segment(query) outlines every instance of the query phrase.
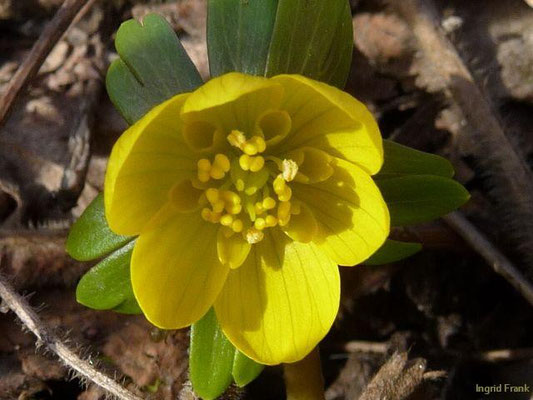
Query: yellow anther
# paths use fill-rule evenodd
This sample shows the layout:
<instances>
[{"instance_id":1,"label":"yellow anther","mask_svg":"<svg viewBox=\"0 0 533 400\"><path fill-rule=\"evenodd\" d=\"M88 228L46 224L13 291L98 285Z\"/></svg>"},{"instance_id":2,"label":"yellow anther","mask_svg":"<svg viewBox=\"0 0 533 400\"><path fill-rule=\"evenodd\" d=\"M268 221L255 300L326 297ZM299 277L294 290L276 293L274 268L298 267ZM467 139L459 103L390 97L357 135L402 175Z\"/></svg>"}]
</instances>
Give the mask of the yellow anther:
<instances>
[{"instance_id":1,"label":"yellow anther","mask_svg":"<svg viewBox=\"0 0 533 400\"><path fill-rule=\"evenodd\" d=\"M211 164L209 160L207 159L199 159L197 163L198 170L197 175L199 181L204 183L208 181L209 181L210 177Z\"/></svg>"},{"instance_id":2,"label":"yellow anther","mask_svg":"<svg viewBox=\"0 0 533 400\"><path fill-rule=\"evenodd\" d=\"M242 220L238 219L237 219L235 220L234 220L231 226L232 230L237 233L242 232L244 226Z\"/></svg>"},{"instance_id":3,"label":"yellow anther","mask_svg":"<svg viewBox=\"0 0 533 400\"><path fill-rule=\"evenodd\" d=\"M220 218L220 223L224 226L232 226L232 224L234 221L234 219L232 215L226 214Z\"/></svg>"},{"instance_id":4,"label":"yellow anther","mask_svg":"<svg viewBox=\"0 0 533 400\"><path fill-rule=\"evenodd\" d=\"M279 201L286 202L290 200L292 196L292 192L291 188L287 186L284 191L283 193L278 194Z\"/></svg>"},{"instance_id":5,"label":"yellow anther","mask_svg":"<svg viewBox=\"0 0 533 400\"><path fill-rule=\"evenodd\" d=\"M276 205L276 201L271 197L267 197L263 199L262 206L264 209L269 210L274 209Z\"/></svg>"},{"instance_id":6,"label":"yellow anther","mask_svg":"<svg viewBox=\"0 0 533 400\"><path fill-rule=\"evenodd\" d=\"M208 188L205 193L207 199L211 204L215 204L219 199L219 190L214 188Z\"/></svg>"},{"instance_id":7,"label":"yellow anther","mask_svg":"<svg viewBox=\"0 0 533 400\"><path fill-rule=\"evenodd\" d=\"M225 174L225 173L222 169L217 166L215 166L213 165L210 171L210 177L211 177L218 180L224 178Z\"/></svg>"},{"instance_id":8,"label":"yellow anther","mask_svg":"<svg viewBox=\"0 0 533 400\"><path fill-rule=\"evenodd\" d=\"M258 153L258 150L256 145L250 142L247 142L243 147L242 149L245 154L252 156Z\"/></svg>"},{"instance_id":9,"label":"yellow anther","mask_svg":"<svg viewBox=\"0 0 533 400\"><path fill-rule=\"evenodd\" d=\"M277 193L282 191L286 186L285 180L283 179L282 175L278 175L274 180L273 183L273 187L275 192Z\"/></svg>"},{"instance_id":10,"label":"yellow anther","mask_svg":"<svg viewBox=\"0 0 533 400\"><path fill-rule=\"evenodd\" d=\"M228 157L225 155L220 153L216 155L213 163L213 167L217 167L226 173L230 170L230 161Z\"/></svg>"},{"instance_id":11,"label":"yellow anther","mask_svg":"<svg viewBox=\"0 0 533 400\"><path fill-rule=\"evenodd\" d=\"M264 233L254 228L249 228L251 229L248 229L245 235L245 237L248 242L248 243L253 244L260 242L264 237Z\"/></svg>"},{"instance_id":12,"label":"yellow anther","mask_svg":"<svg viewBox=\"0 0 533 400\"><path fill-rule=\"evenodd\" d=\"M203 171L210 171L211 167L211 164L209 160L207 159L200 159L197 163L198 170Z\"/></svg>"},{"instance_id":13,"label":"yellow anther","mask_svg":"<svg viewBox=\"0 0 533 400\"><path fill-rule=\"evenodd\" d=\"M260 136L255 136L251 139L260 154L266 150L266 143L264 139Z\"/></svg>"},{"instance_id":14,"label":"yellow anther","mask_svg":"<svg viewBox=\"0 0 533 400\"><path fill-rule=\"evenodd\" d=\"M233 130L227 137L228 142L233 146L239 148L240 150L245 143L246 141L245 135L242 132L237 130Z\"/></svg>"},{"instance_id":15,"label":"yellow anther","mask_svg":"<svg viewBox=\"0 0 533 400\"><path fill-rule=\"evenodd\" d=\"M277 225L278 223L278 219L275 217L271 215L269 215L265 218L266 226L269 227L273 227Z\"/></svg>"},{"instance_id":16,"label":"yellow anther","mask_svg":"<svg viewBox=\"0 0 533 400\"><path fill-rule=\"evenodd\" d=\"M292 192L291 188L287 185L281 174L275 178L275 179L273 183L273 187L280 201L285 202L290 200L292 196Z\"/></svg>"},{"instance_id":17,"label":"yellow anther","mask_svg":"<svg viewBox=\"0 0 533 400\"><path fill-rule=\"evenodd\" d=\"M223 196L224 200L233 204L239 204L241 203L241 199L239 195L233 191L227 190L222 193L222 198Z\"/></svg>"},{"instance_id":18,"label":"yellow anther","mask_svg":"<svg viewBox=\"0 0 533 400\"><path fill-rule=\"evenodd\" d=\"M227 204L225 208L228 213L231 214L235 215L239 214L242 210L242 205L240 204Z\"/></svg>"},{"instance_id":19,"label":"yellow anther","mask_svg":"<svg viewBox=\"0 0 533 400\"><path fill-rule=\"evenodd\" d=\"M264 218L257 218L254 222L254 228L261 231L266 227L266 222Z\"/></svg>"},{"instance_id":20,"label":"yellow anther","mask_svg":"<svg viewBox=\"0 0 533 400\"><path fill-rule=\"evenodd\" d=\"M197 163L198 171L197 175L200 182L207 182L211 178L216 179L220 179L224 178L225 174L230 170L230 162L227 156L223 154L217 154L212 164L208 159L200 159Z\"/></svg>"},{"instance_id":21,"label":"yellow anther","mask_svg":"<svg viewBox=\"0 0 533 400\"><path fill-rule=\"evenodd\" d=\"M266 143L264 139L260 136L253 136L250 140L246 141L246 142L241 148L243 151L245 153L252 156L253 155L264 152L266 149Z\"/></svg>"},{"instance_id":22,"label":"yellow anther","mask_svg":"<svg viewBox=\"0 0 533 400\"><path fill-rule=\"evenodd\" d=\"M213 210L215 212L221 212L224 210L225 206L224 200L220 199L216 201L216 202L212 204Z\"/></svg>"},{"instance_id":23,"label":"yellow anther","mask_svg":"<svg viewBox=\"0 0 533 400\"><path fill-rule=\"evenodd\" d=\"M239 160L239 164L242 170L247 171L250 169L251 159L250 155L244 154L240 156Z\"/></svg>"},{"instance_id":24,"label":"yellow anther","mask_svg":"<svg viewBox=\"0 0 533 400\"><path fill-rule=\"evenodd\" d=\"M257 172L261 170L264 166L265 162L264 158L261 156L257 156L255 157L251 157L249 169L253 172Z\"/></svg>"},{"instance_id":25,"label":"yellow anther","mask_svg":"<svg viewBox=\"0 0 533 400\"><path fill-rule=\"evenodd\" d=\"M206 171L198 170L197 176L199 181L205 183L209 181L210 179L210 173Z\"/></svg>"},{"instance_id":26,"label":"yellow anther","mask_svg":"<svg viewBox=\"0 0 533 400\"><path fill-rule=\"evenodd\" d=\"M278 206L277 212L278 222L280 226L284 226L288 223L290 219L291 203L287 201L285 202L280 202Z\"/></svg>"}]
</instances>

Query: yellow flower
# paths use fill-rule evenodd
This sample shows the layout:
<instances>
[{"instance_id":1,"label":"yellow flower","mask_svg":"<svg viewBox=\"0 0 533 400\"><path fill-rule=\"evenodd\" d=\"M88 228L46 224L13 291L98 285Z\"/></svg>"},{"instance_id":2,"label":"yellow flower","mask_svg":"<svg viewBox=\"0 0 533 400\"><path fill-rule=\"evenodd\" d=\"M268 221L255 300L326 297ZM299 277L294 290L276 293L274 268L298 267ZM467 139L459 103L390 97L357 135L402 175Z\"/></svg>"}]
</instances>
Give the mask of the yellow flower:
<instances>
[{"instance_id":1,"label":"yellow flower","mask_svg":"<svg viewBox=\"0 0 533 400\"><path fill-rule=\"evenodd\" d=\"M297 75L282 75L267 79L233 72L210 81L192 93L178 95L156 107L123 134L114 147L109 161L104 190L106 216L112 230L119 234L138 235L131 261L131 279L136 298L149 321L164 329L183 328L198 320L213 306L222 329L230 341L247 356L263 364L275 364L298 361L311 351L330 329L338 310L340 293L339 265L352 266L365 260L382 245L389 232L388 210L371 176L379 171L383 162L382 140L376 122L363 104L337 88Z\"/></svg>"}]
</instances>

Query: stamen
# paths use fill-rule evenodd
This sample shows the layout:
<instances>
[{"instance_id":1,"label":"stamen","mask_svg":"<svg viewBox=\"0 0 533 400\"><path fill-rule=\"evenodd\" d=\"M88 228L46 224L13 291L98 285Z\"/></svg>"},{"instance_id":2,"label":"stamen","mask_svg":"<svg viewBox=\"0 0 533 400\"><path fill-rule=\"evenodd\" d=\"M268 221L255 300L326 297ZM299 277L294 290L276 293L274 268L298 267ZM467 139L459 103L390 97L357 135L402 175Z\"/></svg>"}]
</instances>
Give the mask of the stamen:
<instances>
[{"instance_id":1,"label":"stamen","mask_svg":"<svg viewBox=\"0 0 533 400\"><path fill-rule=\"evenodd\" d=\"M266 226L269 227L273 227L277 225L278 223L278 219L275 217L271 215L269 215L265 218Z\"/></svg>"},{"instance_id":2,"label":"stamen","mask_svg":"<svg viewBox=\"0 0 533 400\"><path fill-rule=\"evenodd\" d=\"M207 159L200 159L197 163L198 170L197 175L199 181L204 183L208 182L210 178L217 179L215 180L223 179L228 171L230 170L230 162L227 156L223 154L217 154L214 159L213 164Z\"/></svg>"},{"instance_id":3,"label":"stamen","mask_svg":"<svg viewBox=\"0 0 533 400\"><path fill-rule=\"evenodd\" d=\"M220 213L224 210L225 206L225 204L223 200L219 199L219 200L212 204L213 211L219 213Z\"/></svg>"},{"instance_id":4,"label":"stamen","mask_svg":"<svg viewBox=\"0 0 533 400\"><path fill-rule=\"evenodd\" d=\"M284 159L282 163L282 176L285 181L289 182L293 180L298 172L298 166L296 162L290 159Z\"/></svg>"},{"instance_id":5,"label":"stamen","mask_svg":"<svg viewBox=\"0 0 533 400\"><path fill-rule=\"evenodd\" d=\"M290 217L291 203L287 201L288 202L281 202L279 203L277 212L278 222L280 226L284 226L288 224Z\"/></svg>"},{"instance_id":6,"label":"stamen","mask_svg":"<svg viewBox=\"0 0 533 400\"><path fill-rule=\"evenodd\" d=\"M230 170L230 164L229 160L226 155L221 154L217 154L211 167L210 176L214 179L220 179L224 178L225 174Z\"/></svg>"},{"instance_id":7,"label":"stamen","mask_svg":"<svg viewBox=\"0 0 533 400\"><path fill-rule=\"evenodd\" d=\"M235 220L234 220L231 227L234 232L238 233L242 232L244 226L242 220L238 219L237 219Z\"/></svg>"},{"instance_id":8,"label":"stamen","mask_svg":"<svg viewBox=\"0 0 533 400\"><path fill-rule=\"evenodd\" d=\"M276 201L271 197L266 197L263 199L262 206L263 208L267 210L270 210L276 207Z\"/></svg>"},{"instance_id":9,"label":"stamen","mask_svg":"<svg viewBox=\"0 0 533 400\"><path fill-rule=\"evenodd\" d=\"M221 217L220 222L223 226L228 226L228 227L232 226L232 225L234 221L233 216L228 214L226 214Z\"/></svg>"},{"instance_id":10,"label":"stamen","mask_svg":"<svg viewBox=\"0 0 533 400\"><path fill-rule=\"evenodd\" d=\"M291 188L287 185L281 174L279 174L275 179L273 183L273 187L280 201L285 202L290 200L292 196L292 192Z\"/></svg>"},{"instance_id":11,"label":"stamen","mask_svg":"<svg viewBox=\"0 0 533 400\"><path fill-rule=\"evenodd\" d=\"M264 228L287 225L292 215L300 213L300 203L291 203L292 191L288 183L295 179L299 171L298 157L291 157L284 160L271 156L262 156L268 146L259 128L259 133L247 139L245 134L238 130L232 130L227 138L230 145L241 150L241 155L230 160L226 155L219 153L212 160L205 158L199 160L197 164L198 185L204 191L200 197L201 217L210 223L220 223L223 234L228 237L237 233L242 234L248 243L257 243L264 238ZM229 172L231 177L219 183L209 182L211 180L222 180ZM284 117L276 114L273 118ZM265 168L265 160L270 162ZM276 136L273 130L270 134ZM271 195L272 188L275 195ZM268 127L273 129L274 125Z\"/></svg>"},{"instance_id":12,"label":"stamen","mask_svg":"<svg viewBox=\"0 0 533 400\"><path fill-rule=\"evenodd\" d=\"M233 130L227 137L228 142L233 146L238 148L246 154L250 156L253 156L266 150L266 143L263 137L256 135L251 138L247 141L243 132L237 130Z\"/></svg>"},{"instance_id":13,"label":"stamen","mask_svg":"<svg viewBox=\"0 0 533 400\"><path fill-rule=\"evenodd\" d=\"M248 243L253 244L260 242L264 237L264 233L261 231L254 228L251 228L247 230L245 237Z\"/></svg>"},{"instance_id":14,"label":"stamen","mask_svg":"<svg viewBox=\"0 0 533 400\"><path fill-rule=\"evenodd\" d=\"M249 156L250 155L244 154L240 156L239 160L239 164L242 170L247 171L250 169L251 157Z\"/></svg>"},{"instance_id":15,"label":"stamen","mask_svg":"<svg viewBox=\"0 0 533 400\"><path fill-rule=\"evenodd\" d=\"M215 204L219 199L219 192L217 189L213 188L208 188L205 193L207 199L211 204Z\"/></svg>"},{"instance_id":16,"label":"stamen","mask_svg":"<svg viewBox=\"0 0 533 400\"><path fill-rule=\"evenodd\" d=\"M266 227L266 222L264 218L257 218L254 223L254 228L261 231Z\"/></svg>"},{"instance_id":17,"label":"stamen","mask_svg":"<svg viewBox=\"0 0 533 400\"><path fill-rule=\"evenodd\" d=\"M197 176L199 181L204 183L208 181L209 181L210 177L211 164L209 160L207 159L200 159L197 164L198 169Z\"/></svg>"},{"instance_id":18,"label":"stamen","mask_svg":"<svg viewBox=\"0 0 533 400\"><path fill-rule=\"evenodd\" d=\"M253 136L250 140L246 141L246 143L241 148L243 152L249 155L253 155L264 152L266 149L266 143L264 139L260 136Z\"/></svg>"},{"instance_id":19,"label":"stamen","mask_svg":"<svg viewBox=\"0 0 533 400\"><path fill-rule=\"evenodd\" d=\"M253 172L257 172L261 170L263 167L265 163L265 161L263 157L261 156L257 156L255 157L251 157L250 165L249 169Z\"/></svg>"},{"instance_id":20,"label":"stamen","mask_svg":"<svg viewBox=\"0 0 533 400\"><path fill-rule=\"evenodd\" d=\"M242 149L242 147L246 142L246 138L244 134L240 131L236 130L232 130L230 134L227 137L227 139L230 144L231 145L240 149Z\"/></svg>"}]
</instances>

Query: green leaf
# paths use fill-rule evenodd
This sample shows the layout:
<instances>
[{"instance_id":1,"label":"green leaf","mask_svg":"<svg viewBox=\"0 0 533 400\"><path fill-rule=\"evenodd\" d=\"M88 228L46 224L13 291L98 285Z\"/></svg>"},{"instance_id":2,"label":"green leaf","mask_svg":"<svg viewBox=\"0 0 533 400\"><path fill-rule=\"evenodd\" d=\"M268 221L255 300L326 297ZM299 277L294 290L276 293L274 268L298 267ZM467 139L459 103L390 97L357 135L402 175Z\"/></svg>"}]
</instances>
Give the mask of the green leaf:
<instances>
[{"instance_id":1,"label":"green leaf","mask_svg":"<svg viewBox=\"0 0 533 400\"><path fill-rule=\"evenodd\" d=\"M133 295L133 292L130 294L134 297L127 298L119 305L111 309L114 311L118 313L127 314L141 314L143 313L137 301Z\"/></svg>"},{"instance_id":2,"label":"green leaf","mask_svg":"<svg viewBox=\"0 0 533 400\"><path fill-rule=\"evenodd\" d=\"M437 155L416 150L389 140L383 140L384 150L384 163L378 175L374 177L375 179L388 178L403 175L435 175L450 178L454 176L454 169L451 163L446 159Z\"/></svg>"},{"instance_id":3,"label":"green leaf","mask_svg":"<svg viewBox=\"0 0 533 400\"><path fill-rule=\"evenodd\" d=\"M245 386L257 378L264 368L264 365L260 364L249 358L238 350L235 350L235 356L233 362L232 374L235 382L240 388Z\"/></svg>"},{"instance_id":4,"label":"green leaf","mask_svg":"<svg viewBox=\"0 0 533 400\"><path fill-rule=\"evenodd\" d=\"M406 175L394 178L377 180L376 183L379 187L390 212L392 226L402 226L430 221L446 214L456 209L465 203L469 198L469 193L462 185L451 179L440 176L428 175Z\"/></svg>"},{"instance_id":5,"label":"green leaf","mask_svg":"<svg viewBox=\"0 0 533 400\"><path fill-rule=\"evenodd\" d=\"M402 242L388 239L372 256L363 263L365 265L382 265L396 262L409 257L417 253L422 249L422 245L420 243Z\"/></svg>"},{"instance_id":6,"label":"green leaf","mask_svg":"<svg viewBox=\"0 0 533 400\"><path fill-rule=\"evenodd\" d=\"M118 235L112 232L109 227L105 218L103 194L99 194L91 203L73 225L69 233L66 244L66 249L69 255L75 259L81 261L86 261L99 258L121 247L132 240L132 237Z\"/></svg>"},{"instance_id":7,"label":"green leaf","mask_svg":"<svg viewBox=\"0 0 533 400\"><path fill-rule=\"evenodd\" d=\"M275 20L278 0L209 0L208 5L207 34L207 41L209 57L210 72L213 77L232 71L237 71L254 75L264 75L265 71L269 47Z\"/></svg>"},{"instance_id":8,"label":"green leaf","mask_svg":"<svg viewBox=\"0 0 533 400\"><path fill-rule=\"evenodd\" d=\"M232 371L235 349L222 332L218 324L214 310L210 309L208 313L191 327L190 353L189 358L190 378L194 391L201 397L206 400L214 399L221 395L228 388L232 381Z\"/></svg>"},{"instance_id":9,"label":"green leaf","mask_svg":"<svg viewBox=\"0 0 533 400\"><path fill-rule=\"evenodd\" d=\"M353 47L353 35L350 5L348 0L279 0L277 14L269 54L266 72L267 77L284 73L296 73L343 88L346 82L350 70Z\"/></svg>"},{"instance_id":10,"label":"green leaf","mask_svg":"<svg viewBox=\"0 0 533 400\"><path fill-rule=\"evenodd\" d=\"M115 41L115 46L120 57L111 64L106 77L107 90L112 101L128 123L132 124L139 119L148 111L155 106L179 93L191 91L202 84L202 79L171 27L162 16L150 14L144 17L142 23L132 19L123 23L118 30Z\"/></svg>"},{"instance_id":11,"label":"green leaf","mask_svg":"<svg viewBox=\"0 0 533 400\"><path fill-rule=\"evenodd\" d=\"M135 300L130 279L130 264L131 256L135 242L131 241L127 245L116 251L89 270L82 278L77 286L76 297L78 302L88 307L99 310L104 310L113 309L116 311L126 313L140 313L140 310Z\"/></svg>"}]
</instances>

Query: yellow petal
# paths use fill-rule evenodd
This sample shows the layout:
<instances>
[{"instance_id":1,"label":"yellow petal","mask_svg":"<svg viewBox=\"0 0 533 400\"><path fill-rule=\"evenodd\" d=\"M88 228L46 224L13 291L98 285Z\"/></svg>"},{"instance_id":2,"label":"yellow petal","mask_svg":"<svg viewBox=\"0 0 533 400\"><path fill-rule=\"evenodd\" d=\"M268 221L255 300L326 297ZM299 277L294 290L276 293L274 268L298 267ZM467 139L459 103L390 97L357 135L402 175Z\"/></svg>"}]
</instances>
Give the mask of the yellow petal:
<instances>
[{"instance_id":1,"label":"yellow petal","mask_svg":"<svg viewBox=\"0 0 533 400\"><path fill-rule=\"evenodd\" d=\"M213 304L224 284L229 268L219 262L216 250L217 225L203 221L198 213L181 213L168 203L150 223L148 229L142 232L134 247L131 263L131 278L135 296L145 316L152 324L163 329L177 329L187 326L201 318Z\"/></svg>"},{"instance_id":2,"label":"yellow petal","mask_svg":"<svg viewBox=\"0 0 533 400\"><path fill-rule=\"evenodd\" d=\"M104 191L106 216L110 227L114 232L125 235L134 235L139 233L143 227L167 200L168 193L171 187L182 180L193 175L195 170L195 161L190 152L183 142L179 112L188 94L183 94L175 97L154 108L121 136L113 148L107 168Z\"/></svg>"},{"instance_id":3,"label":"yellow petal","mask_svg":"<svg viewBox=\"0 0 533 400\"><path fill-rule=\"evenodd\" d=\"M295 160L298 164L298 170L299 174L296 177L296 181L303 183L314 183L326 180L333 174L333 168L331 167L332 157L323 151L316 148L308 147L305 147L292 151L286 155L289 158Z\"/></svg>"},{"instance_id":4,"label":"yellow petal","mask_svg":"<svg viewBox=\"0 0 533 400\"><path fill-rule=\"evenodd\" d=\"M286 226L282 228L286 234L294 240L299 242L306 243L310 242L315 236L318 230L318 224L311 210L303 202L300 206L300 212L297 214L291 215L289 222Z\"/></svg>"},{"instance_id":5,"label":"yellow petal","mask_svg":"<svg viewBox=\"0 0 533 400\"><path fill-rule=\"evenodd\" d=\"M228 338L238 349L249 357L263 364L271 365L298 361L307 355L328 332L338 311L340 292L339 268L322 252L317 249L315 245L292 242L280 230L267 230L263 240L253 246L249 256L244 264L238 269L230 272L225 286L215 304L215 310L221 327Z\"/></svg>"},{"instance_id":6,"label":"yellow petal","mask_svg":"<svg viewBox=\"0 0 533 400\"><path fill-rule=\"evenodd\" d=\"M228 134L234 129L251 134L254 129L256 121L266 110L279 108L283 91L282 86L266 78L254 76L233 72L214 78L192 93L184 105L182 112L182 117L186 123L191 124L197 121L203 121Z\"/></svg>"},{"instance_id":7,"label":"yellow petal","mask_svg":"<svg viewBox=\"0 0 533 400\"><path fill-rule=\"evenodd\" d=\"M337 263L341 265L352 266L361 263L373 254L384 242L389 233L390 221L387 207L375 183L367 173L355 165L336 158L332 177L326 181L309 185L293 183L293 195L309 206L318 223L318 232L313 241Z\"/></svg>"},{"instance_id":8,"label":"yellow petal","mask_svg":"<svg viewBox=\"0 0 533 400\"><path fill-rule=\"evenodd\" d=\"M205 192L194 187L191 180L187 179L180 182L174 185L170 190L168 198L172 206L174 206L178 211L185 212L189 212L197 210L200 208L200 197Z\"/></svg>"},{"instance_id":9,"label":"yellow petal","mask_svg":"<svg viewBox=\"0 0 533 400\"><path fill-rule=\"evenodd\" d=\"M220 262L228 266L233 269L240 267L246 259L251 249L251 244L246 241L240 233L232 233L230 237L227 232L231 233L229 228L223 227L219 229L217 241L217 251Z\"/></svg>"},{"instance_id":10,"label":"yellow petal","mask_svg":"<svg viewBox=\"0 0 533 400\"><path fill-rule=\"evenodd\" d=\"M374 174L378 172L383 162L383 148L381 135L375 119L363 104L348 94L332 86L297 75L280 75L271 79L282 84L286 92L281 108L288 112L292 120L293 131L281 145L285 152L305 145L319 148L334 156L345 159L358 165L370 174Z\"/></svg>"}]
</instances>

